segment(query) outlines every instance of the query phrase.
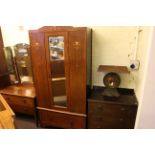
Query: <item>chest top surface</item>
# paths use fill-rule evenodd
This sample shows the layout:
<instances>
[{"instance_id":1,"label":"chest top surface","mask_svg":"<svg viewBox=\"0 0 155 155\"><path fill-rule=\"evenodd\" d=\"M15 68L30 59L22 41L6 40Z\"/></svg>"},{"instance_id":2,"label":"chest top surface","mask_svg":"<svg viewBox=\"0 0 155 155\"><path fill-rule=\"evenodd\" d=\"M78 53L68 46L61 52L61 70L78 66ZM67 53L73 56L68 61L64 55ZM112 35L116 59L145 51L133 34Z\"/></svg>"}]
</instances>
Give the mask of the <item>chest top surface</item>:
<instances>
[{"instance_id":1,"label":"chest top surface","mask_svg":"<svg viewBox=\"0 0 155 155\"><path fill-rule=\"evenodd\" d=\"M9 95L19 96L22 97L35 98L36 96L35 89L33 84L21 84L17 85L13 85L6 87L5 88L0 90L1 95L2 94Z\"/></svg>"},{"instance_id":2,"label":"chest top surface","mask_svg":"<svg viewBox=\"0 0 155 155\"><path fill-rule=\"evenodd\" d=\"M88 102L97 102L109 104L127 105L130 106L137 106L138 104L138 102L135 95L133 90L123 89L118 89L119 93L120 93L120 97L114 100L112 100L108 99L108 100L103 97L102 94L104 90L104 88L93 88L95 89L91 90L91 93L89 97L88 98Z\"/></svg>"}]
</instances>

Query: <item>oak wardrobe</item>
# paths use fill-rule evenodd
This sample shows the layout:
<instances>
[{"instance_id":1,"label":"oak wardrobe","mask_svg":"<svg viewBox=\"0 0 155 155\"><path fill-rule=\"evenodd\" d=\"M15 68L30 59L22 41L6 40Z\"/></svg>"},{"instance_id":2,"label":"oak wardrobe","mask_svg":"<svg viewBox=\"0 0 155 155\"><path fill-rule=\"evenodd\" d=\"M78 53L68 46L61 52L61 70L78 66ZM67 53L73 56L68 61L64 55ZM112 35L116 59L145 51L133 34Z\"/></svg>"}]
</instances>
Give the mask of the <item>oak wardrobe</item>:
<instances>
[{"instance_id":1,"label":"oak wardrobe","mask_svg":"<svg viewBox=\"0 0 155 155\"><path fill-rule=\"evenodd\" d=\"M50 126L58 128L86 128L86 119L87 115L86 108L86 102L87 94L89 91L91 83L91 29L84 27L58 26L46 26L39 29L29 31L30 41L31 58L33 71L34 83L36 88L37 100L37 107L38 113L39 123L41 127L50 127Z\"/></svg>"}]
</instances>

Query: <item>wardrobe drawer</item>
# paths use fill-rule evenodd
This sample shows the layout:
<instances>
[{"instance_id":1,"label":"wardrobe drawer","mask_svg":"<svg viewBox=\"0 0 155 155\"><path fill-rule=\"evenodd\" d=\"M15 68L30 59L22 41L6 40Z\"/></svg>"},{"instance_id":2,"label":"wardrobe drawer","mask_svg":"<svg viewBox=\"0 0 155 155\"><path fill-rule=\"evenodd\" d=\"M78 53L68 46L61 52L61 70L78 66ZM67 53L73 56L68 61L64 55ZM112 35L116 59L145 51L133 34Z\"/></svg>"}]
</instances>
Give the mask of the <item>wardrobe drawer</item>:
<instances>
[{"instance_id":1,"label":"wardrobe drawer","mask_svg":"<svg viewBox=\"0 0 155 155\"><path fill-rule=\"evenodd\" d=\"M39 110L39 115L40 125L43 127L49 127L51 126L61 128L70 128L68 129L74 128L76 129L81 128L85 128L86 120L86 118L81 116L72 115L61 113L49 111L41 110Z\"/></svg>"}]
</instances>

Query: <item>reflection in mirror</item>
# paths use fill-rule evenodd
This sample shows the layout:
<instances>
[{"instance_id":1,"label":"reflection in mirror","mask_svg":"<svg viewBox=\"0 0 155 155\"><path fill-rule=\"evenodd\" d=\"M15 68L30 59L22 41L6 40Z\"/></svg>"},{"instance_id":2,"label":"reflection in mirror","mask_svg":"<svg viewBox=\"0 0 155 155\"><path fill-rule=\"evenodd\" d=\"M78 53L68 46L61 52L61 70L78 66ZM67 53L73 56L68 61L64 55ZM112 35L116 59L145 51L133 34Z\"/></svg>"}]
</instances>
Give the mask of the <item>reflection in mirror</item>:
<instances>
[{"instance_id":1,"label":"reflection in mirror","mask_svg":"<svg viewBox=\"0 0 155 155\"><path fill-rule=\"evenodd\" d=\"M49 46L50 54L51 72L51 79L52 87L53 101L55 106L67 107L66 106L67 101L66 92L66 80L65 71L65 67L64 60L65 62L64 51L64 37L62 36L50 36L49 39Z\"/></svg>"},{"instance_id":2,"label":"reflection in mirror","mask_svg":"<svg viewBox=\"0 0 155 155\"><path fill-rule=\"evenodd\" d=\"M14 47L15 57L16 61L17 69L19 73L21 81L21 83L26 82L32 83L33 82L32 75L31 65L30 54L30 48L28 44L22 43L18 43L20 44L16 44Z\"/></svg>"},{"instance_id":3,"label":"reflection in mirror","mask_svg":"<svg viewBox=\"0 0 155 155\"><path fill-rule=\"evenodd\" d=\"M20 80L19 75L17 71L15 60L14 60L12 48L9 46L4 48L5 58L7 63L8 73L9 71L10 80L12 84L20 83Z\"/></svg>"}]
</instances>

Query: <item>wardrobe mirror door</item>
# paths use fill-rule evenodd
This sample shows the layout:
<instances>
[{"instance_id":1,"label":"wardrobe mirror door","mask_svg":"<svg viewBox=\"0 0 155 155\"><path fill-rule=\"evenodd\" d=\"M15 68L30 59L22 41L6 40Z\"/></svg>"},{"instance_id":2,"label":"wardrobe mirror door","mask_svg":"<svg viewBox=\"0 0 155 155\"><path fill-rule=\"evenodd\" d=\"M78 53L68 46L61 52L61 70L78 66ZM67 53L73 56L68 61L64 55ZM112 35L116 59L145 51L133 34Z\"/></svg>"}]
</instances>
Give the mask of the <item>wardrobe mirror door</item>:
<instances>
[{"instance_id":1,"label":"wardrobe mirror door","mask_svg":"<svg viewBox=\"0 0 155 155\"><path fill-rule=\"evenodd\" d=\"M49 39L50 58L50 63L51 81L52 93L54 106L57 106L66 107L67 105L66 86L66 82L65 67L65 58L64 41L64 36L50 36Z\"/></svg>"}]
</instances>

